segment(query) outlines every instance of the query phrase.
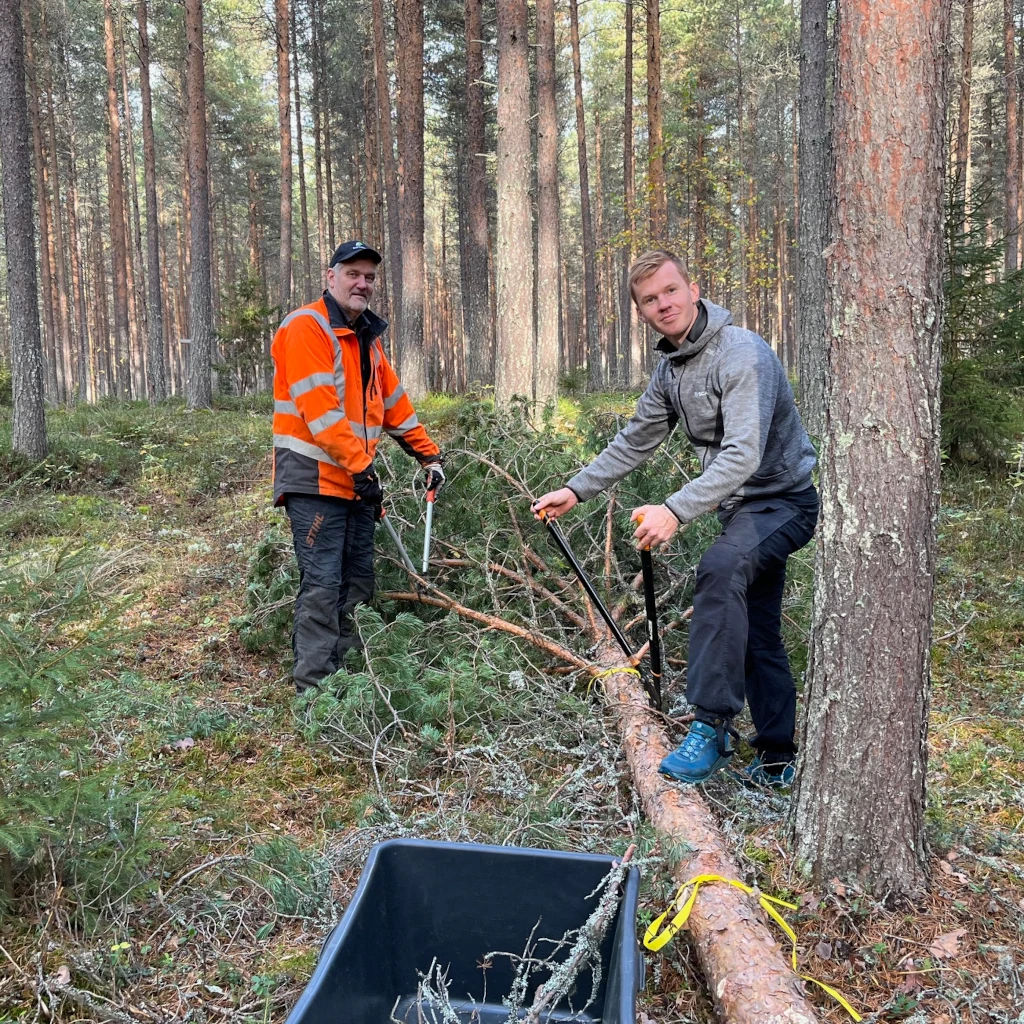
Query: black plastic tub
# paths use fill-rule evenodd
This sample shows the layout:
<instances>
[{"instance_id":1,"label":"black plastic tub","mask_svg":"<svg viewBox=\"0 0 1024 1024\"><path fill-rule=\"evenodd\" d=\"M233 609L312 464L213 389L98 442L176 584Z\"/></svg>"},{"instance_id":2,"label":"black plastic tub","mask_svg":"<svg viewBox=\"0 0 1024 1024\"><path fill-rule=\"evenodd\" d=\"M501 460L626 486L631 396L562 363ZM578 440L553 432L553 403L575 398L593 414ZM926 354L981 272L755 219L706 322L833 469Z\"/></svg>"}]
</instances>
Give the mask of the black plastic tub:
<instances>
[{"instance_id":1,"label":"black plastic tub","mask_svg":"<svg viewBox=\"0 0 1024 1024\"><path fill-rule=\"evenodd\" d=\"M532 849L392 839L373 848L353 898L342 919L325 944L318 966L286 1024L388 1024L392 1017L415 1024L418 1020L415 1004L420 972L426 973L435 959L448 978L451 1004L465 1024L504 1024L510 1013L501 1000L510 993L515 968L508 957L495 957L486 972L480 968L485 955L496 950L521 955L530 937L557 940L568 930L581 927L597 904L597 897L588 899L612 865L611 857ZM635 931L639 884L639 871L632 869L627 873L622 902L602 945L602 975L596 998L584 1012L576 1014L566 1002L545 1020L635 1024L635 1002L643 971ZM577 1010L587 1001L593 980L586 969L578 978L572 1004ZM537 971L523 1005L530 1007L535 989L548 975ZM542 942L535 953L546 957L553 946ZM565 960L565 948L554 959Z\"/></svg>"}]
</instances>

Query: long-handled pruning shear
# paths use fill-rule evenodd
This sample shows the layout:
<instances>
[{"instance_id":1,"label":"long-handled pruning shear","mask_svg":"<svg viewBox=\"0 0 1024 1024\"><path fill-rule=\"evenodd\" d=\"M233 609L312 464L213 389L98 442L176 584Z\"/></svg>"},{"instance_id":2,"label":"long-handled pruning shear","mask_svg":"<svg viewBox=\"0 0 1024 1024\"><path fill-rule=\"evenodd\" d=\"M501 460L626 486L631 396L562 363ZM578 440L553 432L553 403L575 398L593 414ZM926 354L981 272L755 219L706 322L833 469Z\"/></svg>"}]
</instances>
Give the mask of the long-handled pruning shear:
<instances>
[{"instance_id":1,"label":"long-handled pruning shear","mask_svg":"<svg viewBox=\"0 0 1024 1024\"><path fill-rule=\"evenodd\" d=\"M650 663L653 687L657 694L656 707L661 708L661 689L662 667L661 653L657 619L657 605L654 584L653 565L651 549L648 544L640 550L649 645ZM638 522L643 523L643 514L637 517Z\"/></svg>"},{"instance_id":2,"label":"long-handled pruning shear","mask_svg":"<svg viewBox=\"0 0 1024 1024\"><path fill-rule=\"evenodd\" d=\"M381 510L380 519L384 524L399 552L406 569L412 574L416 574L416 569L399 535L389 519L386 515L386 511L382 505Z\"/></svg>"},{"instance_id":3,"label":"long-handled pruning shear","mask_svg":"<svg viewBox=\"0 0 1024 1024\"><path fill-rule=\"evenodd\" d=\"M634 658L634 653L616 621L600 598L590 578L571 550L567 540L561 530L545 511L541 510L538 514L556 545L570 564L577 577L621 648L630 660ZM657 709L661 709L660 685L656 686L641 676L641 681L653 706ZM660 650L659 652L659 683L660 681Z\"/></svg>"},{"instance_id":4,"label":"long-handled pruning shear","mask_svg":"<svg viewBox=\"0 0 1024 1024\"><path fill-rule=\"evenodd\" d=\"M436 497L437 487L427 489L426 496L426 511L425 530L422 565L422 572L425 576L428 571L429 555L434 505Z\"/></svg>"}]
</instances>

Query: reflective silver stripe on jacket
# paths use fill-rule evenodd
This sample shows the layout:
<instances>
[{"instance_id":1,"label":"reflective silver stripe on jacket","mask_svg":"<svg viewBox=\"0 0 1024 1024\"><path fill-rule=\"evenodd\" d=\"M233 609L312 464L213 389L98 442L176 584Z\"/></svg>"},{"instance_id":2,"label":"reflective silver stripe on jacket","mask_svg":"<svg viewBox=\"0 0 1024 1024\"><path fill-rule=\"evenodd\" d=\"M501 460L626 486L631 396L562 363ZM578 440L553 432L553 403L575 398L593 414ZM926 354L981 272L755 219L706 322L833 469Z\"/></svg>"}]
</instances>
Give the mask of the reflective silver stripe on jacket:
<instances>
[{"instance_id":1,"label":"reflective silver stripe on jacket","mask_svg":"<svg viewBox=\"0 0 1024 1024\"><path fill-rule=\"evenodd\" d=\"M273 439L274 447L288 449L306 457L341 468L325 451L318 446L290 435L274 434Z\"/></svg>"},{"instance_id":2,"label":"reflective silver stripe on jacket","mask_svg":"<svg viewBox=\"0 0 1024 1024\"><path fill-rule=\"evenodd\" d=\"M299 415L296 405L293 401L275 400L274 405L274 413L286 414L295 416Z\"/></svg>"},{"instance_id":3,"label":"reflective silver stripe on jacket","mask_svg":"<svg viewBox=\"0 0 1024 1024\"><path fill-rule=\"evenodd\" d=\"M345 412L341 409L330 409L319 417L307 424L310 431L314 435L346 419Z\"/></svg>"},{"instance_id":4,"label":"reflective silver stripe on jacket","mask_svg":"<svg viewBox=\"0 0 1024 1024\"><path fill-rule=\"evenodd\" d=\"M396 437L402 436L410 430L418 426L419 423L417 415L415 413L396 427L386 429L389 435Z\"/></svg>"},{"instance_id":5,"label":"reflective silver stripe on jacket","mask_svg":"<svg viewBox=\"0 0 1024 1024\"><path fill-rule=\"evenodd\" d=\"M319 386L336 386L336 378L334 374L323 372L317 372L292 384L289 388L289 393L294 399L310 391Z\"/></svg>"},{"instance_id":6,"label":"reflective silver stripe on jacket","mask_svg":"<svg viewBox=\"0 0 1024 1024\"><path fill-rule=\"evenodd\" d=\"M300 308L290 313L282 322L280 326L282 329L299 316L309 316L315 319L332 343L334 359L334 375L322 374L314 374L291 386L289 390L293 398L305 391L294 391L297 386L308 381L316 381L311 387L323 384L334 384L341 407L345 408L345 378L341 347L328 319L316 310L308 308Z\"/></svg>"},{"instance_id":7,"label":"reflective silver stripe on jacket","mask_svg":"<svg viewBox=\"0 0 1024 1024\"><path fill-rule=\"evenodd\" d=\"M384 400L384 406L385 410L389 410L395 406L402 396L406 394L404 387L400 384L398 384L392 394Z\"/></svg>"},{"instance_id":8,"label":"reflective silver stripe on jacket","mask_svg":"<svg viewBox=\"0 0 1024 1024\"><path fill-rule=\"evenodd\" d=\"M365 428L360 424L353 421L350 425L353 433L356 437L365 440L381 438L383 428L379 426L369 426Z\"/></svg>"}]
</instances>

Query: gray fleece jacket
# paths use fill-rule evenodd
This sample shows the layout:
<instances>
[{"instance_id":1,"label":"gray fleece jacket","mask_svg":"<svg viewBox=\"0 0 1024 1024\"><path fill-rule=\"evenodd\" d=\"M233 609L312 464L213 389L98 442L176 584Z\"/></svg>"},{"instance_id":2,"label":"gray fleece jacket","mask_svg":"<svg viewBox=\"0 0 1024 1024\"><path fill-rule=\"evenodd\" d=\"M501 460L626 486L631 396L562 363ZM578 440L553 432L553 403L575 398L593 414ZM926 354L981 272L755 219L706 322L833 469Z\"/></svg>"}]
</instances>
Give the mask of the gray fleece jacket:
<instances>
[{"instance_id":1,"label":"gray fleece jacket","mask_svg":"<svg viewBox=\"0 0 1024 1024\"><path fill-rule=\"evenodd\" d=\"M730 312L702 299L708 322L696 341L686 340L677 351L666 341L659 346L665 352L630 421L592 463L567 482L581 500L590 499L622 478L648 458L680 421L700 460L703 472L665 500L665 504L683 524L720 507L728 509L743 501L769 498L809 488L816 455L797 410L789 382L778 358L768 344L754 333L733 325Z\"/></svg>"}]
</instances>

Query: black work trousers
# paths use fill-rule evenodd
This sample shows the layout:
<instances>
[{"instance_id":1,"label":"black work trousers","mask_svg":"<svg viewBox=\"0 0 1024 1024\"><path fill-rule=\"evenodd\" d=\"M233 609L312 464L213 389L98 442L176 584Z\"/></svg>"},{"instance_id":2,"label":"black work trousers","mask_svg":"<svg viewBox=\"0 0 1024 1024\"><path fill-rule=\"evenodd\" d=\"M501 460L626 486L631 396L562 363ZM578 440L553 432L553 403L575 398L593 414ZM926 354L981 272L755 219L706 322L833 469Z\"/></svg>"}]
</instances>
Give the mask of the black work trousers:
<instances>
[{"instance_id":1,"label":"black work trousers","mask_svg":"<svg viewBox=\"0 0 1024 1024\"><path fill-rule=\"evenodd\" d=\"M686 696L701 719L730 718L740 713L746 699L756 731L752 744L760 753L792 757L794 752L796 689L781 636L782 601L788 556L810 541L817 521L819 504L816 490L812 488L770 499L753 500L718 515L724 530L699 561L691 624Z\"/></svg>"},{"instance_id":2,"label":"black work trousers","mask_svg":"<svg viewBox=\"0 0 1024 1024\"><path fill-rule=\"evenodd\" d=\"M302 692L338 670L346 650L362 646L351 615L357 603L370 601L374 592L373 547L376 513L374 506L361 501L315 495L293 494L286 496L285 503L291 525L300 581L295 605L292 640L294 659L293 675L297 691Z\"/></svg>"}]
</instances>

